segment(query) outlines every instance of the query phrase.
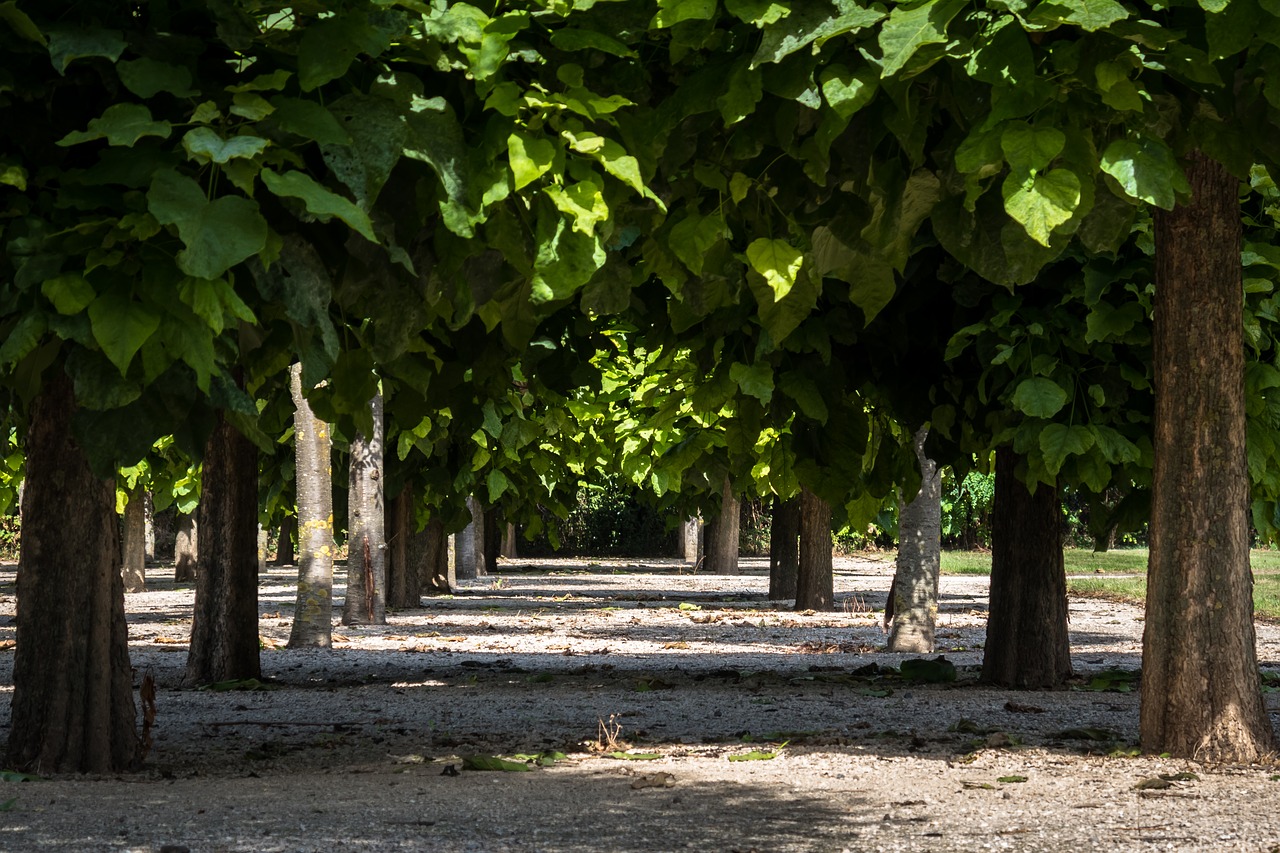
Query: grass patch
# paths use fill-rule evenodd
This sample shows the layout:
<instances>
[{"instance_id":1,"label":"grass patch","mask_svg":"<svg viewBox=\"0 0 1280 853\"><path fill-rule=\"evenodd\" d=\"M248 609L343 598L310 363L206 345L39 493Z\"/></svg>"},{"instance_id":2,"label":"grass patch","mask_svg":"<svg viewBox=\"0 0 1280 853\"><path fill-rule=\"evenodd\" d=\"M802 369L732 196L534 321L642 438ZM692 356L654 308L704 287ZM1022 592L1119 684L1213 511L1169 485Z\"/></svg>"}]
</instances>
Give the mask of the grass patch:
<instances>
[{"instance_id":1,"label":"grass patch","mask_svg":"<svg viewBox=\"0 0 1280 853\"><path fill-rule=\"evenodd\" d=\"M941 570L942 574L961 575L989 575L991 571L991 556L990 552L972 551L943 551L941 555Z\"/></svg>"},{"instance_id":2,"label":"grass patch","mask_svg":"<svg viewBox=\"0 0 1280 853\"><path fill-rule=\"evenodd\" d=\"M1114 549L1108 552L1096 553L1088 549L1064 548L1064 560L1066 572L1068 576L1103 574L1129 574L1146 575L1149 550L1142 548ZM982 551L944 551L941 556L941 570L943 574L962 575L988 575L991 569L991 553ZM1255 549L1251 553L1251 563L1255 576L1270 573L1280 573L1280 551Z\"/></svg>"},{"instance_id":3,"label":"grass patch","mask_svg":"<svg viewBox=\"0 0 1280 853\"><path fill-rule=\"evenodd\" d=\"M1142 577L1128 578L1072 578L1068 580L1068 592L1074 595L1100 598L1142 605L1146 600L1146 579ZM1280 572L1268 571L1259 572L1255 568L1253 593L1255 615L1260 618L1280 622Z\"/></svg>"}]
</instances>

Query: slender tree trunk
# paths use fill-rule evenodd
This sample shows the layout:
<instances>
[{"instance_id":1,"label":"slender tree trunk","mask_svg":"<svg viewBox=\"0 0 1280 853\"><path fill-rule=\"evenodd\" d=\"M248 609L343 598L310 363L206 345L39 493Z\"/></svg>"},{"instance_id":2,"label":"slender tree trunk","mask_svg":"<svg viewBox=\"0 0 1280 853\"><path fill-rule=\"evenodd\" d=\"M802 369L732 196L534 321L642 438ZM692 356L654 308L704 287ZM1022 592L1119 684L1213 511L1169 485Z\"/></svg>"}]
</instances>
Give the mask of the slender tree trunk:
<instances>
[{"instance_id":1,"label":"slender tree trunk","mask_svg":"<svg viewBox=\"0 0 1280 853\"><path fill-rule=\"evenodd\" d=\"M295 407L295 433L297 510L299 522L299 576L296 609L288 646L292 648L307 647L330 647L332 640L332 592L334 552L331 441L329 426L315 416L303 393L301 385L301 364L291 366L291 391Z\"/></svg>"},{"instance_id":2,"label":"slender tree trunk","mask_svg":"<svg viewBox=\"0 0 1280 853\"><path fill-rule=\"evenodd\" d=\"M152 525L155 542L153 554L148 557L159 561L169 560L175 558L174 549L176 536L177 510L173 505L163 510L152 514Z\"/></svg>"},{"instance_id":3,"label":"slender tree trunk","mask_svg":"<svg viewBox=\"0 0 1280 853\"><path fill-rule=\"evenodd\" d=\"M145 592L146 528L145 489L140 485L130 490L124 514L122 527L124 588L126 593Z\"/></svg>"},{"instance_id":4,"label":"slender tree trunk","mask_svg":"<svg viewBox=\"0 0 1280 853\"><path fill-rule=\"evenodd\" d=\"M922 427L916 431L913 440L922 480L917 496L901 508L899 519L899 544L895 576L891 590L893 613L888 644L888 651L920 654L932 652L935 646L935 631L938 603L941 540L941 478L937 464L926 456L924 448L929 429Z\"/></svg>"},{"instance_id":5,"label":"slender tree trunk","mask_svg":"<svg viewBox=\"0 0 1280 853\"><path fill-rule=\"evenodd\" d=\"M437 517L432 517L422 531L415 533L411 542L410 561L417 566L425 589L434 594L447 594L452 592L455 582L449 558L448 538L442 520Z\"/></svg>"},{"instance_id":6,"label":"slender tree trunk","mask_svg":"<svg viewBox=\"0 0 1280 853\"><path fill-rule=\"evenodd\" d=\"M514 559L518 557L517 529L515 524L508 522L505 526L505 532L503 536L499 555L508 559Z\"/></svg>"},{"instance_id":7,"label":"slender tree trunk","mask_svg":"<svg viewBox=\"0 0 1280 853\"><path fill-rule=\"evenodd\" d=\"M114 483L97 478L72 436L71 423L75 405L70 379L58 370L32 404L26 436L26 486L22 499L21 564L17 582L17 628L10 727L6 768L42 774L61 772L114 772L132 769L141 759L124 612L121 547Z\"/></svg>"},{"instance_id":8,"label":"slender tree trunk","mask_svg":"<svg viewBox=\"0 0 1280 853\"><path fill-rule=\"evenodd\" d=\"M739 498L733 493L730 480L727 476L723 482L721 508L713 529L715 537L708 544L708 565L711 572L721 575L735 574L738 570L739 550L739 526L740 504Z\"/></svg>"},{"instance_id":9,"label":"slender tree trunk","mask_svg":"<svg viewBox=\"0 0 1280 853\"><path fill-rule=\"evenodd\" d=\"M799 500L799 560L795 610L829 611L834 609L833 545L831 531L831 506L806 488L802 488Z\"/></svg>"},{"instance_id":10,"label":"slender tree trunk","mask_svg":"<svg viewBox=\"0 0 1280 853\"><path fill-rule=\"evenodd\" d=\"M787 500L775 497L772 509L770 544L770 580L769 599L774 600L792 600L796 599L799 567L798 539L800 532L800 500L798 496Z\"/></svg>"},{"instance_id":11,"label":"slender tree trunk","mask_svg":"<svg viewBox=\"0 0 1280 853\"><path fill-rule=\"evenodd\" d=\"M220 415L205 449L198 528L199 567L197 572L192 633L184 683L194 685L260 677L258 614L258 484L257 451L253 444Z\"/></svg>"},{"instance_id":12,"label":"slender tree trunk","mask_svg":"<svg viewBox=\"0 0 1280 853\"><path fill-rule=\"evenodd\" d=\"M1144 750L1206 761L1249 763L1275 753L1276 741L1261 695L1256 655L1249 548L1250 541L1242 324L1241 224L1237 180L1217 163L1194 151L1187 164L1193 199L1169 212L1155 212L1156 286L1153 343L1155 399L1153 485L1148 582L1141 691L1140 738Z\"/></svg>"},{"instance_id":13,"label":"slender tree trunk","mask_svg":"<svg viewBox=\"0 0 1280 853\"><path fill-rule=\"evenodd\" d=\"M294 542L294 537L296 533L297 523L296 516L288 515L282 519L279 531L279 537L277 547L277 552L274 564L279 566L294 565L296 561L296 552Z\"/></svg>"},{"instance_id":14,"label":"slender tree trunk","mask_svg":"<svg viewBox=\"0 0 1280 853\"><path fill-rule=\"evenodd\" d=\"M681 540L682 556L685 563L696 565L700 558L702 529L698 518L694 517L684 521L681 526Z\"/></svg>"},{"instance_id":15,"label":"slender tree trunk","mask_svg":"<svg viewBox=\"0 0 1280 853\"><path fill-rule=\"evenodd\" d=\"M418 564L411 562L411 541L414 537L415 517L411 485L406 484L392 501L387 516L387 541L388 561L387 606L395 609L416 608L421 606L421 575Z\"/></svg>"},{"instance_id":16,"label":"slender tree trunk","mask_svg":"<svg viewBox=\"0 0 1280 853\"><path fill-rule=\"evenodd\" d=\"M992 516L992 565L987 633L981 679L988 683L1017 688L1046 688L1062 685L1072 674L1068 633L1066 588L1061 535L1061 507L1057 489L1040 483L1033 495L1016 475L1019 458L1007 445L996 451L995 493Z\"/></svg>"},{"instance_id":17,"label":"slender tree trunk","mask_svg":"<svg viewBox=\"0 0 1280 853\"><path fill-rule=\"evenodd\" d=\"M198 527L195 515L179 514L176 523L177 531L175 539L175 582L188 582L195 579L198 559Z\"/></svg>"},{"instance_id":18,"label":"slender tree trunk","mask_svg":"<svg viewBox=\"0 0 1280 853\"><path fill-rule=\"evenodd\" d=\"M144 490L144 563L156 560L157 550L155 516L152 492Z\"/></svg>"},{"instance_id":19,"label":"slender tree trunk","mask_svg":"<svg viewBox=\"0 0 1280 853\"><path fill-rule=\"evenodd\" d=\"M466 502L471 515L472 521L465 529L455 535L455 575L457 580L474 579L485 575L483 555L484 527L484 516L478 500L474 497L469 497Z\"/></svg>"},{"instance_id":20,"label":"slender tree trunk","mask_svg":"<svg viewBox=\"0 0 1280 853\"><path fill-rule=\"evenodd\" d=\"M386 624L386 582L387 564L384 496L382 487L384 456L382 395L378 394L370 402L374 428L371 437L358 433L351 445L349 506L350 510L348 572L347 590L342 622L346 625Z\"/></svg>"},{"instance_id":21,"label":"slender tree trunk","mask_svg":"<svg viewBox=\"0 0 1280 853\"><path fill-rule=\"evenodd\" d=\"M505 524L501 523L499 510L495 507L484 512L484 562L486 574L496 574L501 548Z\"/></svg>"}]
</instances>

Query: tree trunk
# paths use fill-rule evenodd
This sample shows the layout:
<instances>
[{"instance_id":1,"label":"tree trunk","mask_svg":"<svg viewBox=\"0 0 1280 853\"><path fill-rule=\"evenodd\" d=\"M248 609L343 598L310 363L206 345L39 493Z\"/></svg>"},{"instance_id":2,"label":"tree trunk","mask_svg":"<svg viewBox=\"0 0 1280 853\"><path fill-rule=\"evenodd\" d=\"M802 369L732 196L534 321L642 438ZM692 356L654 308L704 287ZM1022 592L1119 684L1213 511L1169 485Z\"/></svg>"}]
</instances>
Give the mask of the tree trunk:
<instances>
[{"instance_id":1,"label":"tree trunk","mask_svg":"<svg viewBox=\"0 0 1280 853\"><path fill-rule=\"evenodd\" d=\"M1148 582L1141 691L1140 742L1146 751L1213 762L1252 763L1276 751L1275 738L1261 695L1256 655L1249 548L1250 540L1242 327L1241 225L1237 180L1217 163L1196 151L1187 160L1192 199L1170 212L1155 212L1156 284L1153 342L1155 402L1153 484Z\"/></svg>"},{"instance_id":2,"label":"tree trunk","mask_svg":"<svg viewBox=\"0 0 1280 853\"><path fill-rule=\"evenodd\" d=\"M184 683L190 686L260 677L258 614L258 484L257 451L253 444L220 415L205 449L198 528L199 567L197 571L192 632Z\"/></svg>"},{"instance_id":3,"label":"tree trunk","mask_svg":"<svg viewBox=\"0 0 1280 853\"><path fill-rule=\"evenodd\" d=\"M296 516L288 515L281 520L276 556L273 564L280 566L294 565L296 561L296 552L294 542L294 537L296 533L297 523Z\"/></svg>"},{"instance_id":4,"label":"tree trunk","mask_svg":"<svg viewBox=\"0 0 1280 853\"><path fill-rule=\"evenodd\" d=\"M388 558L387 607L399 609L421 607L421 574L416 563L411 562L411 541L414 535L415 517L411 487L407 483L393 500L387 515L387 544Z\"/></svg>"},{"instance_id":5,"label":"tree trunk","mask_svg":"<svg viewBox=\"0 0 1280 853\"><path fill-rule=\"evenodd\" d=\"M383 424L383 399L379 393L370 402L374 428L371 437L358 432L351 444L349 492L348 580L342 623L346 625L386 624L386 581L387 563L384 498L382 485L384 457Z\"/></svg>"},{"instance_id":6,"label":"tree trunk","mask_svg":"<svg viewBox=\"0 0 1280 853\"><path fill-rule=\"evenodd\" d=\"M71 382L59 370L32 404L26 437L26 481L22 502L21 565L17 581L17 627L7 768L33 773L78 772L106 773L132 769L141 759L123 602L121 543L113 483L96 477L72 436L71 423L75 408Z\"/></svg>"},{"instance_id":7,"label":"tree trunk","mask_svg":"<svg viewBox=\"0 0 1280 853\"><path fill-rule=\"evenodd\" d=\"M682 556L685 563L696 565L700 558L702 532L700 523L698 518L694 517L683 522L681 526L681 538Z\"/></svg>"},{"instance_id":8,"label":"tree trunk","mask_svg":"<svg viewBox=\"0 0 1280 853\"><path fill-rule=\"evenodd\" d=\"M1057 489L1040 483L1033 495L1015 473L1020 458L1007 445L996 451L995 492L992 515L992 564L987 632L981 678L985 682L1002 686L1024 688L1047 688L1062 685L1072 674L1068 633L1065 573L1061 535L1061 509Z\"/></svg>"},{"instance_id":9,"label":"tree trunk","mask_svg":"<svg viewBox=\"0 0 1280 853\"><path fill-rule=\"evenodd\" d=\"M145 592L146 526L145 491L140 485L130 490L125 508L122 527L124 589L126 593Z\"/></svg>"},{"instance_id":10,"label":"tree trunk","mask_svg":"<svg viewBox=\"0 0 1280 853\"><path fill-rule=\"evenodd\" d=\"M799 558L795 610L829 611L834 609L834 585L832 556L833 546L831 531L831 510L829 504L807 489L803 487L799 500Z\"/></svg>"},{"instance_id":11,"label":"tree trunk","mask_svg":"<svg viewBox=\"0 0 1280 853\"><path fill-rule=\"evenodd\" d=\"M733 493L730 479L725 477L722 489L721 509L713 528L714 538L708 542L708 567L711 572L720 575L736 574L738 570L739 548L739 525L740 505L739 498Z\"/></svg>"},{"instance_id":12,"label":"tree trunk","mask_svg":"<svg viewBox=\"0 0 1280 853\"><path fill-rule=\"evenodd\" d=\"M157 541L154 506L152 494L149 490L144 492L144 562L150 562L156 560L157 550Z\"/></svg>"},{"instance_id":13,"label":"tree trunk","mask_svg":"<svg viewBox=\"0 0 1280 853\"><path fill-rule=\"evenodd\" d=\"M197 539L198 535L198 527L195 515L180 514L177 519L176 524L177 529L174 552L175 564L175 582L187 582L195 580L198 555Z\"/></svg>"},{"instance_id":14,"label":"tree trunk","mask_svg":"<svg viewBox=\"0 0 1280 853\"><path fill-rule=\"evenodd\" d=\"M418 567L425 589L434 594L450 594L453 590L455 579L450 569L448 539L443 522L437 517L432 517L422 531L415 533L411 541L410 561Z\"/></svg>"},{"instance_id":15,"label":"tree trunk","mask_svg":"<svg viewBox=\"0 0 1280 853\"><path fill-rule=\"evenodd\" d=\"M164 510L152 513L152 526L154 537L154 554L148 557L157 561L165 561L175 559L174 548L176 536L176 526L178 513L176 507L171 505Z\"/></svg>"},{"instance_id":16,"label":"tree trunk","mask_svg":"<svg viewBox=\"0 0 1280 853\"><path fill-rule=\"evenodd\" d=\"M770 530L770 577L769 600L792 600L796 599L799 565L798 539L800 531L800 500L798 496L787 500L774 497Z\"/></svg>"},{"instance_id":17,"label":"tree trunk","mask_svg":"<svg viewBox=\"0 0 1280 853\"><path fill-rule=\"evenodd\" d=\"M901 508L899 516L899 544L895 575L891 590L893 613L887 650L893 652L924 654L934 651L940 565L941 535L941 477L936 463L925 455L924 445L929 429L922 427L916 431L913 440L922 480L917 496Z\"/></svg>"},{"instance_id":18,"label":"tree trunk","mask_svg":"<svg viewBox=\"0 0 1280 853\"><path fill-rule=\"evenodd\" d=\"M297 603L289 643L289 648L310 647L330 647L332 642L333 518L331 443L329 426L315 416L303 393L301 385L301 364L291 366L291 392L295 406L294 424L295 434L297 511L299 522L299 550Z\"/></svg>"},{"instance_id":19,"label":"tree trunk","mask_svg":"<svg viewBox=\"0 0 1280 853\"><path fill-rule=\"evenodd\" d=\"M484 517L477 498L467 497L467 504L472 520L465 529L455 535L455 577L459 580L474 579L485 575L483 561L483 543Z\"/></svg>"},{"instance_id":20,"label":"tree trunk","mask_svg":"<svg viewBox=\"0 0 1280 853\"><path fill-rule=\"evenodd\" d=\"M486 511L484 515L484 562L486 574L496 574L500 555L505 525L500 522L500 511L495 507Z\"/></svg>"},{"instance_id":21,"label":"tree trunk","mask_svg":"<svg viewBox=\"0 0 1280 853\"><path fill-rule=\"evenodd\" d=\"M505 526L505 532L502 539L499 555L509 559L514 559L518 557L517 531L515 523L507 523Z\"/></svg>"}]
</instances>

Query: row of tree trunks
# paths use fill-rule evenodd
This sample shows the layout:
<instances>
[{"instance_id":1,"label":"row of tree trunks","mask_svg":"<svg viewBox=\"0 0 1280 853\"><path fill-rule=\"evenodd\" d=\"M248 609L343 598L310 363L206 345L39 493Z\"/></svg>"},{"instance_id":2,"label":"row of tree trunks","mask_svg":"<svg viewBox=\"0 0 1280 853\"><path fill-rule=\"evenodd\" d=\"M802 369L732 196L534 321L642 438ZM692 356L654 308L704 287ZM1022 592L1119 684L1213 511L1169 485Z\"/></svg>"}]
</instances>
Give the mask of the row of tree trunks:
<instances>
[{"instance_id":1,"label":"row of tree trunks","mask_svg":"<svg viewBox=\"0 0 1280 853\"><path fill-rule=\"evenodd\" d=\"M75 404L71 381L55 368L31 408L26 435L26 480L22 497L21 566L17 581L17 622L10 729L5 767L32 773L79 772L105 773L132 769L141 758L141 743L137 730L125 617L120 533L113 482L96 476L71 433Z\"/></svg>"},{"instance_id":2,"label":"row of tree trunks","mask_svg":"<svg viewBox=\"0 0 1280 853\"><path fill-rule=\"evenodd\" d=\"M927 456L924 449L929 429L923 426L913 435L913 444L921 475L921 485L915 497L901 507L899 514L899 545L888 607L891 614L887 651L922 654L934 651L938 600L941 542L941 474L936 463Z\"/></svg>"},{"instance_id":3,"label":"row of tree trunks","mask_svg":"<svg viewBox=\"0 0 1280 853\"><path fill-rule=\"evenodd\" d=\"M483 557L485 573L491 575L496 573L506 526L501 520L499 508L491 507L484 512L483 537Z\"/></svg>"},{"instance_id":4,"label":"row of tree trunks","mask_svg":"<svg viewBox=\"0 0 1280 853\"><path fill-rule=\"evenodd\" d=\"M391 502L386 516L387 566L386 606L390 609L417 608L421 603L421 574L418 566L410 564L410 540L414 533L413 495L411 487L407 483Z\"/></svg>"},{"instance_id":5,"label":"row of tree trunks","mask_svg":"<svg viewBox=\"0 0 1280 853\"><path fill-rule=\"evenodd\" d=\"M770 573L769 600L795 600L797 593L797 583L799 567L800 502L799 496L785 500L775 497L772 507L770 546Z\"/></svg>"},{"instance_id":6,"label":"row of tree trunks","mask_svg":"<svg viewBox=\"0 0 1280 853\"><path fill-rule=\"evenodd\" d=\"M305 647L330 647L332 642L332 597L334 548L331 455L331 438L328 424L316 417L305 397L301 383L301 364L294 364L291 369L291 392L295 407L294 421L296 465L295 484L299 530L298 588L295 614L288 646L292 648Z\"/></svg>"},{"instance_id":7,"label":"row of tree trunks","mask_svg":"<svg viewBox=\"0 0 1280 853\"><path fill-rule=\"evenodd\" d=\"M187 686L260 677L258 614L258 469L256 447L219 413L214 431L206 446L203 463L202 492L198 510L198 561L193 622L185 680Z\"/></svg>"},{"instance_id":8,"label":"row of tree trunks","mask_svg":"<svg viewBox=\"0 0 1280 853\"><path fill-rule=\"evenodd\" d=\"M384 446L383 435L383 402L380 393L369 402L373 421L373 433L367 436L359 431L351 443L350 463L347 588L342 618L343 625L386 625L386 593L387 557L385 545L385 513L382 483Z\"/></svg>"}]
</instances>

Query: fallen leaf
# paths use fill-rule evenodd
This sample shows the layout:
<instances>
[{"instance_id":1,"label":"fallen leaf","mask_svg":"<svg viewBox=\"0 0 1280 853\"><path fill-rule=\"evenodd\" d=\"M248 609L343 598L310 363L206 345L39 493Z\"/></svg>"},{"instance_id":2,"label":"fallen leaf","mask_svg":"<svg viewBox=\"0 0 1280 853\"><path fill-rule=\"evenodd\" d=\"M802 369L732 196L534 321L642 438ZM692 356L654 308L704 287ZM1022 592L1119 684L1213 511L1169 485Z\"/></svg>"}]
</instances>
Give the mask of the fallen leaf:
<instances>
[{"instance_id":1,"label":"fallen leaf","mask_svg":"<svg viewBox=\"0 0 1280 853\"><path fill-rule=\"evenodd\" d=\"M620 760L638 761L655 760L663 757L657 753L647 753L631 752L615 751L607 754L609 757Z\"/></svg>"},{"instance_id":2,"label":"fallen leaf","mask_svg":"<svg viewBox=\"0 0 1280 853\"><path fill-rule=\"evenodd\" d=\"M3 640L0 640L0 650L8 650L16 648L16 641L13 639L7 639Z\"/></svg>"},{"instance_id":3,"label":"fallen leaf","mask_svg":"<svg viewBox=\"0 0 1280 853\"><path fill-rule=\"evenodd\" d=\"M463 768L468 770L483 771L526 772L532 769L522 761L513 761L500 758L496 756L472 755L463 758Z\"/></svg>"},{"instance_id":4,"label":"fallen leaf","mask_svg":"<svg viewBox=\"0 0 1280 853\"><path fill-rule=\"evenodd\" d=\"M661 647L665 649L686 649L690 648L690 643L683 641L664 642Z\"/></svg>"},{"instance_id":5,"label":"fallen leaf","mask_svg":"<svg viewBox=\"0 0 1280 853\"><path fill-rule=\"evenodd\" d=\"M1024 783L1028 781L1028 777L1019 775L1011 775L1007 776L998 777L996 782L1005 783Z\"/></svg>"},{"instance_id":6,"label":"fallen leaf","mask_svg":"<svg viewBox=\"0 0 1280 853\"><path fill-rule=\"evenodd\" d=\"M190 641L184 638L175 638L158 636L153 639L153 643L160 644L185 645Z\"/></svg>"},{"instance_id":7,"label":"fallen leaf","mask_svg":"<svg viewBox=\"0 0 1280 853\"><path fill-rule=\"evenodd\" d=\"M634 790L649 788L669 788L674 786L676 782L674 775L666 772L659 772L641 777L634 780L630 786Z\"/></svg>"},{"instance_id":8,"label":"fallen leaf","mask_svg":"<svg viewBox=\"0 0 1280 853\"><path fill-rule=\"evenodd\" d=\"M1166 779L1158 777L1153 777L1141 781L1134 785L1134 790L1160 790L1172 788L1174 786L1172 782Z\"/></svg>"},{"instance_id":9,"label":"fallen leaf","mask_svg":"<svg viewBox=\"0 0 1280 853\"><path fill-rule=\"evenodd\" d=\"M995 786L989 783L981 782L975 782L962 780L961 784L964 789L973 790L981 789L982 790L995 790Z\"/></svg>"}]
</instances>

